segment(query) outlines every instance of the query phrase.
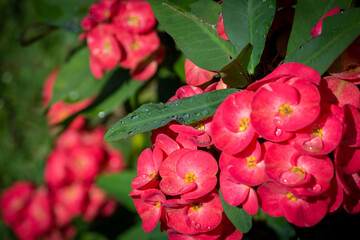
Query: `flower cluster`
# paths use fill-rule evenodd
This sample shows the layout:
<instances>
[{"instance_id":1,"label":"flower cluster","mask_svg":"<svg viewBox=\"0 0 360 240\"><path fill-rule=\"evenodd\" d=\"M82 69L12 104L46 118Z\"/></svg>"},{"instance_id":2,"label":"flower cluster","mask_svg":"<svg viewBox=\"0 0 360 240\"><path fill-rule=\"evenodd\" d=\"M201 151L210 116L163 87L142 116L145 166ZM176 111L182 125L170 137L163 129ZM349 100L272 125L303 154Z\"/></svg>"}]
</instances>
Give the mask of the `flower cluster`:
<instances>
[{"instance_id":1,"label":"flower cluster","mask_svg":"<svg viewBox=\"0 0 360 240\"><path fill-rule=\"evenodd\" d=\"M153 148L145 150L139 157L137 175L132 184L133 190L130 194L142 220L144 231L151 231L160 220L170 239L219 239L240 239L242 234L234 228L223 213L218 194L219 186L226 202L233 206L240 206L251 215L256 214L260 208L266 213L275 217L283 216L292 224L302 227L314 226L328 214L339 210L343 207L348 213L354 214L360 212L360 154L360 92L356 84L360 81L358 68L340 72L322 78L314 69L298 63L286 63L279 66L270 74L250 85L244 90L235 93L226 98L218 108L214 116L191 125L182 125L172 122L166 126L153 131L152 138ZM181 87L169 101L229 87L220 80L214 83L216 72L211 72L200 68L187 59L185 63L185 72L188 85ZM220 36L227 40L220 15L217 29ZM321 22L313 28L312 34L321 34ZM335 9L325 17L340 11Z\"/></svg>"},{"instance_id":2,"label":"flower cluster","mask_svg":"<svg viewBox=\"0 0 360 240\"><path fill-rule=\"evenodd\" d=\"M2 217L5 223L12 228L18 238L27 240L36 239L71 239L75 236L76 230L70 223L74 217L82 217L84 221L91 222L97 217L111 215L117 205L115 200L106 196L105 192L94 184L94 179L97 175L121 171L125 166L121 152L104 144L102 140L105 131L101 126L93 130L85 128L85 118L79 117L57 139L53 150L48 157L45 168L45 186L35 187L32 183L23 181L16 182L2 193L0 203Z\"/></svg>"},{"instance_id":3,"label":"flower cluster","mask_svg":"<svg viewBox=\"0 0 360 240\"><path fill-rule=\"evenodd\" d=\"M82 27L86 32L81 35L81 39L85 38L90 52L90 68L93 75L97 78L102 78L104 71L112 69L118 65L122 67L130 70L130 74L135 80L144 81L152 77L156 71L159 63L161 63L164 57L164 49L160 44L160 40L154 28L156 24L156 20L149 3L141 0L102 0L95 3L91 6L87 15L82 21Z\"/></svg>"}]
</instances>

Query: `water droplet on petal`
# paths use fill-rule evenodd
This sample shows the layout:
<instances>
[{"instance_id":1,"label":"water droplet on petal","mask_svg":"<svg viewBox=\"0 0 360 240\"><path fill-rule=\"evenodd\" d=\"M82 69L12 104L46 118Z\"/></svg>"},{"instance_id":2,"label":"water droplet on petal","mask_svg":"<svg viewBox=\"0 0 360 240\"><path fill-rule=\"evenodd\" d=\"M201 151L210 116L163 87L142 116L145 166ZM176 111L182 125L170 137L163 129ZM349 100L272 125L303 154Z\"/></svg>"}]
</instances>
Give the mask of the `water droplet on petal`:
<instances>
[{"instance_id":1,"label":"water droplet on petal","mask_svg":"<svg viewBox=\"0 0 360 240\"><path fill-rule=\"evenodd\" d=\"M200 229L201 225L198 223L196 223L195 226L196 229Z\"/></svg>"},{"instance_id":2,"label":"water droplet on petal","mask_svg":"<svg viewBox=\"0 0 360 240\"><path fill-rule=\"evenodd\" d=\"M302 146L306 151L313 152L318 152L322 150L324 146L323 147L323 142L321 138L320 137L317 137L313 138L304 142L303 142Z\"/></svg>"},{"instance_id":3,"label":"water droplet on petal","mask_svg":"<svg viewBox=\"0 0 360 240\"><path fill-rule=\"evenodd\" d=\"M294 171L290 170L289 170L282 173L279 178L279 182L284 184L291 185L296 184L304 180L306 175L306 173L295 173Z\"/></svg>"},{"instance_id":4,"label":"water droplet on petal","mask_svg":"<svg viewBox=\"0 0 360 240\"><path fill-rule=\"evenodd\" d=\"M323 189L322 188L320 184L315 184L312 189L312 190L316 192L319 192Z\"/></svg>"},{"instance_id":5,"label":"water droplet on petal","mask_svg":"<svg viewBox=\"0 0 360 240\"><path fill-rule=\"evenodd\" d=\"M283 132L280 128L276 128L274 133L275 133L276 136L279 137L281 136Z\"/></svg>"},{"instance_id":6,"label":"water droplet on petal","mask_svg":"<svg viewBox=\"0 0 360 240\"><path fill-rule=\"evenodd\" d=\"M276 127L280 127L284 125L285 121L285 119L279 116L275 116L273 120L274 123Z\"/></svg>"}]
</instances>

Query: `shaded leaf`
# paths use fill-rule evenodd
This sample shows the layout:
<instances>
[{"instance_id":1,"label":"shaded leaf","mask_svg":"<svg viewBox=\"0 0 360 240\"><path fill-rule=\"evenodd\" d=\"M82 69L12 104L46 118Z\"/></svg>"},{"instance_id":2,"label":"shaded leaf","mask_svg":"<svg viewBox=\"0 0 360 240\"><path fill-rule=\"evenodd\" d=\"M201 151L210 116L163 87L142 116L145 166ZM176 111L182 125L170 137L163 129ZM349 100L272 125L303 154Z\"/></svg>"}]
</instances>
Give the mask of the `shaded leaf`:
<instances>
[{"instance_id":1,"label":"shaded leaf","mask_svg":"<svg viewBox=\"0 0 360 240\"><path fill-rule=\"evenodd\" d=\"M88 108L84 109L85 114L89 116L97 116L103 118L111 112L117 107L123 103L136 93L145 83L145 82L136 81L130 78L128 70L118 68L109 78L106 83L106 84L101 90L97 97L94 101Z\"/></svg>"},{"instance_id":2,"label":"shaded leaf","mask_svg":"<svg viewBox=\"0 0 360 240\"><path fill-rule=\"evenodd\" d=\"M289 55L303 45L312 38L310 31L326 13L335 7L339 7L343 9L349 8L352 1L350 0L315 0L317 1L309 0L298 0L297 2L295 14L292 28L290 36L287 47L287 55Z\"/></svg>"},{"instance_id":3,"label":"shaded leaf","mask_svg":"<svg viewBox=\"0 0 360 240\"><path fill-rule=\"evenodd\" d=\"M328 69L335 60L356 38L360 33L360 8L353 9L350 9L338 14L325 18L323 22L322 33L315 38L310 40L302 46L294 51L292 54L285 58L284 62L298 62L313 68L318 71L322 75Z\"/></svg>"},{"instance_id":4,"label":"shaded leaf","mask_svg":"<svg viewBox=\"0 0 360 240\"><path fill-rule=\"evenodd\" d=\"M246 233L251 229L252 225L252 219L251 215L246 212L243 208L232 206L226 203L222 195L221 190L219 190L220 199L222 204L223 209L226 215L236 228L241 232Z\"/></svg>"},{"instance_id":5,"label":"shaded leaf","mask_svg":"<svg viewBox=\"0 0 360 240\"><path fill-rule=\"evenodd\" d=\"M248 68L249 73L253 74L257 65L260 61L261 55L265 45L266 37L274 17L276 9L276 0L266 0L262 1L256 0L225 0L223 3L223 14L225 31L230 41L235 47L238 54L249 42L253 47L250 62Z\"/></svg>"},{"instance_id":6,"label":"shaded leaf","mask_svg":"<svg viewBox=\"0 0 360 240\"><path fill-rule=\"evenodd\" d=\"M89 8L94 1L92 0L60 0L62 1L54 0L33 0L34 5L36 8L38 15L43 22L66 29L76 32L80 32L80 24L82 19L86 14Z\"/></svg>"},{"instance_id":7,"label":"shaded leaf","mask_svg":"<svg viewBox=\"0 0 360 240\"><path fill-rule=\"evenodd\" d=\"M127 116L120 120L109 129L104 138L106 142L114 141L158 128L165 125L171 121L174 120L182 124L191 124L211 116L214 114L217 108L227 96L239 90L236 89L225 89L205 93L167 103L168 104L160 103L156 104L152 103L144 104L133 112L127 115Z\"/></svg>"},{"instance_id":8,"label":"shaded leaf","mask_svg":"<svg viewBox=\"0 0 360 240\"><path fill-rule=\"evenodd\" d=\"M157 19L167 33L169 33L183 53L196 65L207 70L218 71L225 65L230 62L230 56L235 56L235 50L231 43L219 37L215 28L215 25L205 21L210 19L214 22L214 19L218 18L221 11L220 5L209 0L188 1L178 0L150 0L153 11ZM220 7L213 7L215 3ZM203 16L207 16L205 20Z\"/></svg>"},{"instance_id":9,"label":"shaded leaf","mask_svg":"<svg viewBox=\"0 0 360 240\"><path fill-rule=\"evenodd\" d=\"M131 212L136 212L136 210L133 203L132 198L128 196L131 191L132 191L131 184L132 180L137 176L137 174L135 170L126 170L116 174L106 175L101 176L97 178L96 183L98 186L104 190L110 195L118 199L121 203L123 205L129 210L133 211Z\"/></svg>"},{"instance_id":10,"label":"shaded leaf","mask_svg":"<svg viewBox=\"0 0 360 240\"><path fill-rule=\"evenodd\" d=\"M95 79L90 70L89 63L89 50L86 48L82 48L73 55L68 62L67 62L61 67L53 88L53 95L51 101L53 103L61 100L72 101L77 101L82 100L88 97L93 96L106 84L106 79L113 74L109 71L102 80Z\"/></svg>"},{"instance_id":11,"label":"shaded leaf","mask_svg":"<svg viewBox=\"0 0 360 240\"><path fill-rule=\"evenodd\" d=\"M244 87L250 84L251 80L247 73L247 66L248 66L251 54L253 47L249 44L244 47L244 48L235 59L234 59L228 64L221 69L220 74L221 77L224 82L225 83L231 87L237 88Z\"/></svg>"},{"instance_id":12,"label":"shaded leaf","mask_svg":"<svg viewBox=\"0 0 360 240\"><path fill-rule=\"evenodd\" d=\"M27 46L40 39L46 36L55 30L59 28L56 27L45 23L36 23L25 28L22 32L20 36L20 44L23 46Z\"/></svg>"}]
</instances>

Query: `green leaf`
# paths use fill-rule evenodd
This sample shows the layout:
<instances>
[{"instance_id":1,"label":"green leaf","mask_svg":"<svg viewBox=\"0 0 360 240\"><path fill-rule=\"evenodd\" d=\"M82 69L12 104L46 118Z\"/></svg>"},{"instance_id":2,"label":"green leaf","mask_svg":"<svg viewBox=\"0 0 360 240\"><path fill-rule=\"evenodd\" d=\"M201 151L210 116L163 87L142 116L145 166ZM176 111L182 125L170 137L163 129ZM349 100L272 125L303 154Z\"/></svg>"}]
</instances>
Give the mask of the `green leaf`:
<instances>
[{"instance_id":1,"label":"green leaf","mask_svg":"<svg viewBox=\"0 0 360 240\"><path fill-rule=\"evenodd\" d=\"M107 238L103 235L100 234L96 232L88 232L81 234L82 235L78 238L81 240L107 240Z\"/></svg>"},{"instance_id":2,"label":"green leaf","mask_svg":"<svg viewBox=\"0 0 360 240\"><path fill-rule=\"evenodd\" d=\"M220 75L223 81L228 85L235 88L239 88L244 87L250 84L251 80L248 75L247 72L247 66L248 66L252 50L252 47L249 43L240 53L240 54L227 65L222 68L220 72Z\"/></svg>"},{"instance_id":3,"label":"green leaf","mask_svg":"<svg viewBox=\"0 0 360 240\"><path fill-rule=\"evenodd\" d=\"M33 0L34 5L41 20L46 23L63 28L76 32L80 32L80 24L82 19L86 14L91 4L93 4L94 0L60 0L62 1L54 0Z\"/></svg>"},{"instance_id":4,"label":"green leaf","mask_svg":"<svg viewBox=\"0 0 360 240\"><path fill-rule=\"evenodd\" d=\"M94 95L94 93L98 92L106 83L107 78L112 75L112 72L108 72L103 79L99 80L95 78L90 71L89 62L89 50L86 48L82 48L75 53L70 59L70 60L63 65L61 67L53 88L53 95L51 101L53 103L61 100L72 101L78 101Z\"/></svg>"},{"instance_id":5,"label":"green leaf","mask_svg":"<svg viewBox=\"0 0 360 240\"><path fill-rule=\"evenodd\" d=\"M157 19L167 33L169 33L183 53L196 65L207 70L218 71L225 65L230 62L230 56L235 56L235 50L231 43L218 36L214 23L215 16L217 19L221 11L221 6L218 4L210 0L185 1L181 0L150 0L153 11ZM214 3L220 6L218 7L214 7ZM211 19L211 23L205 21Z\"/></svg>"},{"instance_id":6,"label":"green leaf","mask_svg":"<svg viewBox=\"0 0 360 240\"><path fill-rule=\"evenodd\" d=\"M168 238L166 232L166 231L161 232L160 229L160 223L156 226L154 230L149 233L145 233L143 230L141 222L138 223L117 237L117 240L135 240L133 239L140 240L167 240Z\"/></svg>"},{"instance_id":7,"label":"green leaf","mask_svg":"<svg viewBox=\"0 0 360 240\"><path fill-rule=\"evenodd\" d=\"M97 116L103 118L111 112L117 107L123 103L137 92L145 83L145 82L136 81L130 78L128 70L118 68L109 78L106 83L106 84L101 90L97 97L91 105L82 112L89 116Z\"/></svg>"},{"instance_id":8,"label":"green leaf","mask_svg":"<svg viewBox=\"0 0 360 240\"><path fill-rule=\"evenodd\" d=\"M325 14L335 7L339 7L343 9L349 8L352 1L350 0L298 0L297 2L295 14L292 28L287 48L287 55L289 55L303 45L312 38L311 34L311 30Z\"/></svg>"},{"instance_id":9,"label":"green leaf","mask_svg":"<svg viewBox=\"0 0 360 240\"><path fill-rule=\"evenodd\" d=\"M40 39L44 37L53 32L53 31L58 29L57 27L44 23L36 23L25 28L22 32L20 36L20 44L23 46L27 46Z\"/></svg>"},{"instance_id":10,"label":"green leaf","mask_svg":"<svg viewBox=\"0 0 360 240\"><path fill-rule=\"evenodd\" d=\"M237 89L225 89L205 93L182 99L170 102L166 104L160 103L156 104L152 103L144 104L133 112L120 120L109 129L104 138L105 142L109 142L118 140L137 134L155 129L165 125L173 120L177 121L182 124L191 124L211 116L214 114L217 108L227 96L237 91Z\"/></svg>"},{"instance_id":11,"label":"green leaf","mask_svg":"<svg viewBox=\"0 0 360 240\"><path fill-rule=\"evenodd\" d=\"M253 49L248 70L250 74L254 73L255 69L259 62L265 45L266 37L274 17L276 9L276 0L266 0L262 1L256 0L223 0L223 15L225 31L230 41L235 47L238 53L249 43L253 46Z\"/></svg>"},{"instance_id":12,"label":"green leaf","mask_svg":"<svg viewBox=\"0 0 360 240\"><path fill-rule=\"evenodd\" d=\"M328 69L335 60L360 34L360 8L353 8L355 9L350 9L338 14L325 18L323 22L322 33L317 37L312 39L296 50L292 54L285 58L284 62L298 62L313 68L318 71L322 75Z\"/></svg>"},{"instance_id":13,"label":"green leaf","mask_svg":"<svg viewBox=\"0 0 360 240\"><path fill-rule=\"evenodd\" d=\"M252 225L252 219L251 215L246 212L243 208L232 206L226 203L221 192L221 190L219 190L220 199L222 204L223 209L226 215L236 228L241 232L246 233L251 229Z\"/></svg>"},{"instance_id":14,"label":"green leaf","mask_svg":"<svg viewBox=\"0 0 360 240\"><path fill-rule=\"evenodd\" d=\"M110 195L111 195L116 198L129 210L133 212L136 212L136 210L133 203L132 198L128 196L131 191L132 191L131 184L132 180L137 176L137 174L135 170L126 170L116 174L106 175L101 176L97 178L96 183L99 187L103 189Z\"/></svg>"}]
</instances>

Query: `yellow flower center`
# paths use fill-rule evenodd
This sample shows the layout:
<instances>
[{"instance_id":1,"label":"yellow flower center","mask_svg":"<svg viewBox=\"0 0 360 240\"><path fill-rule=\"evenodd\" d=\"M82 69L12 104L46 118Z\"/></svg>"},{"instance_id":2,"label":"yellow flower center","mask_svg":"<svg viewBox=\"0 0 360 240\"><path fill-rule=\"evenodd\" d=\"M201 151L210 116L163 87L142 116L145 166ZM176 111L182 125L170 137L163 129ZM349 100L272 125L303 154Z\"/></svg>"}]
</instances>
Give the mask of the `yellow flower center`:
<instances>
[{"instance_id":1,"label":"yellow flower center","mask_svg":"<svg viewBox=\"0 0 360 240\"><path fill-rule=\"evenodd\" d=\"M153 179L154 178L156 173L155 174L155 170L154 169L150 175L149 174L149 179Z\"/></svg>"},{"instance_id":2,"label":"yellow flower center","mask_svg":"<svg viewBox=\"0 0 360 240\"><path fill-rule=\"evenodd\" d=\"M133 42L131 45L131 49L134 50L135 50L139 49L140 45L138 42Z\"/></svg>"},{"instance_id":3,"label":"yellow flower center","mask_svg":"<svg viewBox=\"0 0 360 240\"><path fill-rule=\"evenodd\" d=\"M290 192L289 191L286 195L288 199L292 200L293 201L297 200L297 198Z\"/></svg>"},{"instance_id":4,"label":"yellow flower center","mask_svg":"<svg viewBox=\"0 0 360 240\"><path fill-rule=\"evenodd\" d=\"M204 124L202 123L194 123L196 124L192 124L191 126L198 130L204 130L205 128Z\"/></svg>"},{"instance_id":5,"label":"yellow flower center","mask_svg":"<svg viewBox=\"0 0 360 240\"><path fill-rule=\"evenodd\" d=\"M239 126L239 131L244 131L248 128L250 120L248 118L244 118L240 121Z\"/></svg>"},{"instance_id":6,"label":"yellow flower center","mask_svg":"<svg viewBox=\"0 0 360 240\"><path fill-rule=\"evenodd\" d=\"M194 211L199 211L201 209L202 205L202 203L192 203L190 207L191 210Z\"/></svg>"},{"instance_id":7,"label":"yellow flower center","mask_svg":"<svg viewBox=\"0 0 360 240\"><path fill-rule=\"evenodd\" d=\"M160 202L158 200L156 203L156 207L160 208Z\"/></svg>"},{"instance_id":8,"label":"yellow flower center","mask_svg":"<svg viewBox=\"0 0 360 240\"><path fill-rule=\"evenodd\" d=\"M185 182L190 183L196 180L196 177L194 173L190 172L191 173L187 173L185 176Z\"/></svg>"},{"instance_id":9,"label":"yellow flower center","mask_svg":"<svg viewBox=\"0 0 360 240\"><path fill-rule=\"evenodd\" d=\"M290 105L286 104L282 105L279 109L279 113L283 115L287 115L288 116L292 113L293 109Z\"/></svg>"},{"instance_id":10,"label":"yellow flower center","mask_svg":"<svg viewBox=\"0 0 360 240\"><path fill-rule=\"evenodd\" d=\"M111 14L112 13L108 10L107 9L104 13L104 16L107 18L109 18Z\"/></svg>"},{"instance_id":11,"label":"yellow flower center","mask_svg":"<svg viewBox=\"0 0 360 240\"><path fill-rule=\"evenodd\" d=\"M136 17L129 16L127 20L128 20L128 26L130 26L137 27L139 23L139 19Z\"/></svg>"},{"instance_id":12,"label":"yellow flower center","mask_svg":"<svg viewBox=\"0 0 360 240\"><path fill-rule=\"evenodd\" d=\"M319 126L315 126L312 130L312 132L311 130L313 136L318 137L320 137L320 139L323 135L323 131Z\"/></svg>"},{"instance_id":13,"label":"yellow flower center","mask_svg":"<svg viewBox=\"0 0 360 240\"><path fill-rule=\"evenodd\" d=\"M257 163L256 162L256 158L254 157L248 157L247 160L247 166L251 168L252 168L256 167Z\"/></svg>"},{"instance_id":14,"label":"yellow flower center","mask_svg":"<svg viewBox=\"0 0 360 240\"><path fill-rule=\"evenodd\" d=\"M105 51L107 52L111 52L112 48L111 44L109 39L108 38L105 42Z\"/></svg>"},{"instance_id":15,"label":"yellow flower center","mask_svg":"<svg viewBox=\"0 0 360 240\"><path fill-rule=\"evenodd\" d=\"M298 166L294 166L291 168L291 172L292 171L297 174L301 175L306 173L306 172L302 167Z\"/></svg>"}]
</instances>

